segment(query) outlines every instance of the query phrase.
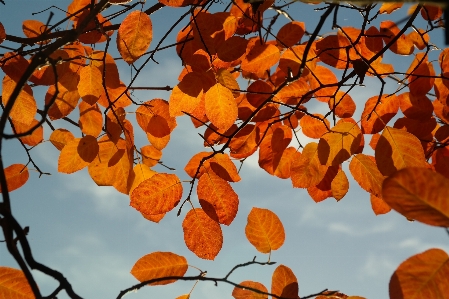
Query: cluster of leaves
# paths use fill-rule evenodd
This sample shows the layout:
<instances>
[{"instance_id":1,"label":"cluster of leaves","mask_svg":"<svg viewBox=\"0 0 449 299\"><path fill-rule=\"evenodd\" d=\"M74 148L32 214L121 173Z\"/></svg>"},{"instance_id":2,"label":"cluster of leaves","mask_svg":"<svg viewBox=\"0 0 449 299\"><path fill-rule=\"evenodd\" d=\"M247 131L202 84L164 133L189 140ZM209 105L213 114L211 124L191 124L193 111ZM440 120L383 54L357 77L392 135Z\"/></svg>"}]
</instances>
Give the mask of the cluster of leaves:
<instances>
[{"instance_id":1,"label":"cluster of leaves","mask_svg":"<svg viewBox=\"0 0 449 299\"><path fill-rule=\"evenodd\" d=\"M130 205L150 221L158 222L184 199L178 210L178 215L187 201L191 206L182 223L186 246L200 258L213 260L221 250L223 241L221 225L231 225L238 211L239 199L231 184L241 180L235 162L257 154L260 167L271 175L292 181L293 187L306 189L314 201L319 202L331 197L341 201L349 189L349 181L342 165L349 160L349 171L356 182L370 194L373 211L380 215L394 209L409 219L436 226L449 227L448 191L449 187L449 49L442 50L437 62L428 60L429 52L435 49L428 33L441 26L442 8L428 5L415 5L410 9L408 21L402 28L392 21L382 21L378 27L368 25L380 14L390 14L402 4L367 5L362 7L333 4L325 6L320 20L312 32L308 32L304 23L292 20L275 32L273 28L280 15L289 15L282 9L294 3L276 7L278 15L265 25L264 12L274 5L274 0L256 1L233 1L226 11L211 13L215 1L201 0L162 0L143 12L143 3L124 4L131 1L107 1L75 0L67 7L67 17L53 26L34 20L25 20L22 26L26 39L9 35L0 23L0 42L20 43L22 47L3 53L0 65L5 74L2 84L2 115L0 125L3 139L18 139L29 156L29 163L2 166L2 226L9 250L14 251L18 242L27 248L26 237L12 215L8 193L24 185L28 179L30 163L43 175L28 152L43 141L44 124L52 131L49 140L59 151L58 172L73 173L86 167L93 181L100 186L111 186L130 197ZM136 78L160 48L165 36L151 52L147 52L153 39L153 28L150 15L158 9L178 9L187 6L187 11L175 25L186 19L186 26L178 33L175 47L184 67L168 100L156 98L140 104L130 94ZM426 298L448 298L448 254L436 248L409 258L397 268L390 282L391 298L413 298L426 294ZM177 174L156 172L153 167L158 164L176 126L176 118L187 115L201 132L206 150L195 155L186 164L185 171L192 178L186 193ZM136 261L131 273L142 283L124 292L146 285L167 284L177 279L220 280L203 276L183 277L188 267L184 257L168 252L154 252ZM285 236L281 220L268 209L252 208L245 231L248 239L261 253L271 253L283 244ZM298 298L298 282L289 267L280 264L274 272L271 293L259 282L245 281L237 285L232 295L236 298ZM0 267L0 292L23 294L23 298L42 297L21 255L14 254L23 271ZM380 91L365 101L361 117L355 117L356 103L351 96L351 91L366 80L376 78L381 84ZM122 83L115 59L107 52L114 37L118 53L136 72L129 84ZM342 27L335 21L339 7L358 11L363 17L361 28ZM393 65L381 62L386 51L399 55L414 55L408 70L395 70ZM319 36L324 23L333 13L336 32L325 36ZM33 96L34 86L48 86L44 104L39 104ZM149 139L139 146L134 138L135 122ZM319 101L329 107L324 115L310 109L310 103ZM384 93L385 80L396 80L400 87L392 93ZM340 293L322 291L316 298L353 298ZM112 4L121 5L119 11L106 18L102 14ZM78 298L66 281L58 276L62 286L73 298ZM427 29L416 28L413 23L417 17L427 21ZM55 128L58 120L69 122L76 129ZM74 27L62 32L53 29L64 22ZM368 155L364 138L369 138L374 155ZM120 24L111 24L118 15L126 16ZM199 207L192 199L195 190L199 201ZM303 144L304 136L317 141ZM242 79L246 79L249 86L242 88ZM25 257L31 268L35 261ZM78 107L79 117L72 113ZM7 133L7 121L12 131Z\"/></svg>"}]
</instances>

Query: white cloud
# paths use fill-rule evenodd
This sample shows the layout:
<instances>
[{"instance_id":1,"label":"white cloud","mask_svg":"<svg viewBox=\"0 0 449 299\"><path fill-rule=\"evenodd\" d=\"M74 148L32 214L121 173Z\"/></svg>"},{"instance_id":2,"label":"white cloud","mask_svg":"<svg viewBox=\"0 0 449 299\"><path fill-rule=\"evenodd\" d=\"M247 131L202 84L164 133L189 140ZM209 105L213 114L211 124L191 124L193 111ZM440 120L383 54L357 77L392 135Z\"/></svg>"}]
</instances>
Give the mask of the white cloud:
<instances>
[{"instance_id":1,"label":"white cloud","mask_svg":"<svg viewBox=\"0 0 449 299\"><path fill-rule=\"evenodd\" d=\"M342 233L351 236L358 237L375 234L387 232L394 230L394 223L390 221L390 222L385 221L380 223L370 227L365 227L351 225L340 222L333 222L328 225L328 230L332 232Z\"/></svg>"},{"instance_id":2,"label":"white cloud","mask_svg":"<svg viewBox=\"0 0 449 299\"><path fill-rule=\"evenodd\" d=\"M408 238L401 241L396 245L394 247L402 250L407 249L409 249L417 253L420 253L429 249L434 248L439 248L449 253L449 246L446 245L441 243L427 242L423 241L421 238L415 237L411 237L413 238Z\"/></svg>"},{"instance_id":3,"label":"white cloud","mask_svg":"<svg viewBox=\"0 0 449 299\"><path fill-rule=\"evenodd\" d=\"M361 267L359 276L361 279L366 278L374 278L385 277L385 273L393 273L397 266L397 262L393 261L393 259L386 255L380 255L371 253L368 256L363 266Z\"/></svg>"}]
</instances>

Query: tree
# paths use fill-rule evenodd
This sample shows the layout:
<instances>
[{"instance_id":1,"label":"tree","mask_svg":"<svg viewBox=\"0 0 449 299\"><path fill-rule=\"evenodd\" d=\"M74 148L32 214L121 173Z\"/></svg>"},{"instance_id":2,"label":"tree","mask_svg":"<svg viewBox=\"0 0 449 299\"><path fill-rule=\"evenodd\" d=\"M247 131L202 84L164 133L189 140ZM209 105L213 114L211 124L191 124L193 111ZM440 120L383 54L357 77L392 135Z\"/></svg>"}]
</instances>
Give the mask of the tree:
<instances>
[{"instance_id":1,"label":"tree","mask_svg":"<svg viewBox=\"0 0 449 299\"><path fill-rule=\"evenodd\" d=\"M304 4L267 1L234 1L225 7L210 0L160 0L155 4L118 0L73 0L59 21L44 8L40 15L48 14L46 21L24 20L21 26L26 37L9 34L8 28L0 24L0 39L3 57L0 62L3 74L0 150L8 140L14 140L29 158L21 163L10 163L2 158L0 182L3 199L0 205L1 223L6 247L21 269L0 267L0 298L54 298L63 290L72 298L81 298L63 274L35 260L27 235L28 229L19 223L11 206L10 192L26 186L31 168L41 176L48 174L35 163L32 150L44 142L44 132L51 132L48 139L59 151L57 172L69 174L85 168L97 186L112 186L119 192L130 196L130 205L149 221L158 222L169 212L183 215L182 226L186 247L200 258L212 260L219 254L224 241L222 227L231 225L238 212L239 197L232 186L242 179L236 164L258 154L258 166L273 176L291 181L294 188L305 188L315 203L332 197L339 201L348 193L348 173L370 196L374 214L384 214L394 209L408 219L439 227L449 227L449 107L449 49L440 50L430 39L443 25L441 7L429 5L413 5L403 23L386 20L374 25L381 14L390 14L402 7L400 3L359 6L333 3L316 6L320 16L315 28L291 18L291 11ZM248 240L259 252L270 254L266 263L255 259L234 267L223 277L209 277L204 270L194 276L185 276L188 266L186 258L175 252L153 252L138 259L130 272L140 282L119 293L117 298L146 285L168 284L178 280L225 282L234 286L234 298L298 298L298 280L287 265L278 265L273 273L271 286L248 280L236 283L229 278L237 269L251 265L272 265L271 252L283 246L285 235L282 220L273 212L261 206L251 209L244 231ZM389 286L390 298L449 298L449 257L442 249L432 249L406 259L393 274ZM161 158L180 117L190 118L206 149L192 156L183 170L191 177L187 185ZM136 86L137 81L155 58L155 54L174 46L184 68L175 87ZM59 284L50 295L42 295L31 270L35 269L57 280ZM152 15L160 9L169 13L183 11L168 29L151 22ZM363 105L353 100L357 87L375 83L380 87ZM135 90L159 90L169 91L168 100L159 98L142 101L132 94ZM361 298L326 289L301 298ZM362 15L359 28L340 25L339 16L354 14ZM125 75L118 70L118 59L128 64L133 72L128 83L120 81ZM389 64L384 59L389 55L408 56L407 66ZM45 92L45 103L32 95L43 88ZM323 27L328 21L336 31L330 33ZM156 31L165 32L159 40L153 40ZM139 132L145 133L147 140L135 138ZM171 33L178 34L166 45Z\"/></svg>"}]
</instances>

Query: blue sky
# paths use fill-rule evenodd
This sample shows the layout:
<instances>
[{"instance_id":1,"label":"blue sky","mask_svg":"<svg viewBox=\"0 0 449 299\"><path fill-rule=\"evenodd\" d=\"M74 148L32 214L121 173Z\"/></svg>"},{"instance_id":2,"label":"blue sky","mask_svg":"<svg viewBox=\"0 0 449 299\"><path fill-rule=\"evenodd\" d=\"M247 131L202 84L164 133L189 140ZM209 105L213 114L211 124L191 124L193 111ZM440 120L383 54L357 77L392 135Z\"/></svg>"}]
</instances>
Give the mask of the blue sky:
<instances>
[{"instance_id":1,"label":"blue sky","mask_svg":"<svg viewBox=\"0 0 449 299\"><path fill-rule=\"evenodd\" d=\"M300 297L318 292L326 288L372 299L387 298L389 278L397 266L408 257L432 247L441 248L449 252L449 238L444 230L409 221L395 212L376 217L370 208L369 195L350 178L347 161L343 166L350 179L350 191L339 203L331 198L317 204L309 196L305 190L292 188L290 180L282 180L269 175L259 168L256 154L244 163L241 174L242 181L232 185L240 199L239 213L230 227L222 227L224 234L224 246L214 262L201 260L188 250L184 244L181 223L188 210L184 208L179 218L173 210L158 224L147 221L129 205L129 197L119 193L111 187L98 187L90 178L86 169L71 175L57 174L57 159L59 152L47 141L30 151L41 169L53 175L39 178L37 172L30 171L30 179L25 186L11 194L13 212L23 226L30 226L29 238L35 259L63 273L72 284L77 293L86 298L116 298L118 292L138 282L129 272L134 264L141 256L156 251L169 251L185 256L190 264L207 271L210 277L223 277L235 264L250 261L256 255L258 261L266 261L269 257L260 253L245 239L244 231L247 215L253 206L270 209L280 217L286 230L286 244L272 254L272 261L289 266L298 277ZM201 139L187 117L180 117L168 147L164 150L162 159L165 164L176 169L175 173L183 180L189 179L183 169L192 155L203 150ZM54 5L65 9L70 1L48 1L6 0L7 6L0 6L0 19L7 33L22 36L21 22L26 19L45 19L46 14L35 16L30 14ZM155 56L160 65L152 63L142 72L135 86L175 86L182 64L170 49ZM126 297L139 299L154 296L161 298L175 298L190 291L193 282L178 282L169 286L147 287ZM240 270L230 277L235 282L250 280L259 281L270 289L271 279L275 266L251 266ZM232 287L203 282L195 288L191 298L231 298ZM163 9L152 16L155 37L150 48L154 48L165 29L177 19L173 10ZM313 6L295 5L288 11L297 20L306 22L307 29L312 31L321 12L313 12ZM6 165L27 162L26 154L16 141L7 141L2 152ZM358 87L352 95L357 105L357 115L361 114L365 100L377 93L379 83L367 79L365 87ZM56 282L36 272L36 278L43 294L47 295L55 288ZM134 92L135 99L145 101L158 97L168 99L168 91ZM4 246L0 243L0 265L17 267ZM356 25L357 15L341 16L340 21L343 26ZM122 80L129 83L130 69L124 64L119 64ZM45 89L35 91L35 98L42 106ZM404 14L397 12L381 19L399 20ZM140 146L147 144L145 136L138 132L136 139ZM442 43L443 33L439 31L432 38L435 43ZM318 103L310 106L308 110L328 108ZM187 275L198 275L197 269L189 268ZM331 29L328 23L322 33L329 33ZM45 135L47 140L51 130L46 126ZM146 2L145 9L156 1ZM184 191L188 190L189 184L184 183ZM167 44L175 41L172 35ZM67 298L64 293L57 298ZM434 59L440 53L435 50ZM397 86L390 85L390 91ZM386 60L393 61L390 55Z\"/></svg>"}]
</instances>

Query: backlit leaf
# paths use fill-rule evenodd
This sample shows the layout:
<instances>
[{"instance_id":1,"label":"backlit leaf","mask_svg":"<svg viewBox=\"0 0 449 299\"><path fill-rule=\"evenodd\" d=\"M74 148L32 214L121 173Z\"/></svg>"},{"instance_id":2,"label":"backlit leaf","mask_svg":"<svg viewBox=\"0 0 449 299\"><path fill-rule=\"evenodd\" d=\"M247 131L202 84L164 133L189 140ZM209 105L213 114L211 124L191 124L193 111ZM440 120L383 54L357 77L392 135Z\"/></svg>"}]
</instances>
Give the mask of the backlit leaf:
<instances>
[{"instance_id":1,"label":"backlit leaf","mask_svg":"<svg viewBox=\"0 0 449 299\"><path fill-rule=\"evenodd\" d=\"M29 174L28 169L25 165L21 164L12 164L4 169L5 176L8 188L8 192L11 192L19 188L25 184L29 177ZM0 193L1 191L1 186L0 188Z\"/></svg>"},{"instance_id":2,"label":"backlit leaf","mask_svg":"<svg viewBox=\"0 0 449 299\"><path fill-rule=\"evenodd\" d=\"M245 53L248 42L247 40L241 37L237 36L232 36L220 45L217 50L217 55L220 60L227 62L232 62L242 57Z\"/></svg>"},{"instance_id":3,"label":"backlit leaf","mask_svg":"<svg viewBox=\"0 0 449 299\"><path fill-rule=\"evenodd\" d=\"M362 136L360 129L357 124L355 124L348 122L339 121L332 129L321 137L318 146L318 156L321 164L331 166L329 165L337 166L346 160L358 150Z\"/></svg>"},{"instance_id":4,"label":"backlit leaf","mask_svg":"<svg viewBox=\"0 0 449 299\"><path fill-rule=\"evenodd\" d=\"M223 240L223 236L220 225L209 217L202 209L198 208L197 209L193 209L188 212L182 224L184 235L184 240L188 248L199 257L203 259L213 260L218 254L222 247Z\"/></svg>"},{"instance_id":5,"label":"backlit leaf","mask_svg":"<svg viewBox=\"0 0 449 299\"><path fill-rule=\"evenodd\" d=\"M208 172L201 176L198 182L197 190L198 198L203 209L210 218L222 224L229 225L231 224L237 214L239 201L238 196L229 183L212 172Z\"/></svg>"},{"instance_id":6,"label":"backlit leaf","mask_svg":"<svg viewBox=\"0 0 449 299\"><path fill-rule=\"evenodd\" d=\"M409 118L421 120L425 120L430 118L433 112L433 107L432 103L428 97L424 95L418 96L412 94L408 92L405 92L398 96L399 104L400 104L400 108L404 115Z\"/></svg>"},{"instance_id":7,"label":"backlit leaf","mask_svg":"<svg viewBox=\"0 0 449 299\"><path fill-rule=\"evenodd\" d=\"M45 32L48 34L51 31L46 32L47 28L44 23L41 22L37 20L25 20L22 24L22 29L24 33L28 38L32 38L37 37L41 35Z\"/></svg>"},{"instance_id":8,"label":"backlit leaf","mask_svg":"<svg viewBox=\"0 0 449 299\"><path fill-rule=\"evenodd\" d=\"M61 151L58 161L58 171L60 172L69 174L77 171L87 166L94 160L97 155L99 151L99 146L97 141L95 137L87 135L82 138L76 138L71 141L67 143Z\"/></svg>"},{"instance_id":9,"label":"backlit leaf","mask_svg":"<svg viewBox=\"0 0 449 299\"><path fill-rule=\"evenodd\" d=\"M319 65L318 64L312 72L307 75L307 76L311 89L316 91L314 93L317 100L323 102L327 102L334 97L337 90L337 86L335 86L338 82L337 78L333 72L329 68ZM323 87L323 85L334 85L333 86Z\"/></svg>"},{"instance_id":10,"label":"backlit leaf","mask_svg":"<svg viewBox=\"0 0 449 299\"><path fill-rule=\"evenodd\" d=\"M305 32L305 26L304 22L293 21L286 24L280 28L277 34L277 42L280 47L290 47L300 42L301 39Z\"/></svg>"},{"instance_id":11,"label":"backlit leaf","mask_svg":"<svg viewBox=\"0 0 449 299\"><path fill-rule=\"evenodd\" d=\"M12 268L6 267L0 267L0 298L29 299L34 299L35 297L33 292L26 278L24 273L20 270Z\"/></svg>"},{"instance_id":12,"label":"backlit leaf","mask_svg":"<svg viewBox=\"0 0 449 299\"><path fill-rule=\"evenodd\" d=\"M449 274L449 258L447 253L440 249L432 248L422 253L414 255L403 262L395 271L390 279L389 288L390 298L406 299L415 298L446 298L449 293L449 288L447 281Z\"/></svg>"},{"instance_id":13,"label":"backlit leaf","mask_svg":"<svg viewBox=\"0 0 449 299\"><path fill-rule=\"evenodd\" d=\"M230 90L219 83L217 83L206 92L205 99L205 111L208 118L217 128L225 130L229 128L236 121L238 113L237 105L233 95Z\"/></svg>"},{"instance_id":14,"label":"backlit leaf","mask_svg":"<svg viewBox=\"0 0 449 299\"><path fill-rule=\"evenodd\" d=\"M249 289L250 288L258 290L262 292L268 293L268 291L266 287L262 284L258 282L250 281L244 281L238 284L244 288L238 287L234 287L232 294L232 296L236 299L268 299L268 295L267 294L263 294L257 293Z\"/></svg>"},{"instance_id":15,"label":"backlit leaf","mask_svg":"<svg viewBox=\"0 0 449 299\"><path fill-rule=\"evenodd\" d=\"M271 293L283 298L300 299L298 294L299 290L298 282L296 277L293 272L290 268L282 264L277 267L273 273L272 278L272 282Z\"/></svg>"},{"instance_id":16,"label":"backlit leaf","mask_svg":"<svg viewBox=\"0 0 449 299\"><path fill-rule=\"evenodd\" d=\"M363 189L377 197L381 197L381 190L382 184L384 177L378 169L374 157L363 154L358 154L354 156L349 165L350 172L356 181Z\"/></svg>"},{"instance_id":17,"label":"backlit leaf","mask_svg":"<svg viewBox=\"0 0 449 299\"><path fill-rule=\"evenodd\" d=\"M385 214L391 211L391 208L383 199L376 196L372 194L370 194L370 200L372 208L372 209L376 215L378 215Z\"/></svg>"},{"instance_id":18,"label":"backlit leaf","mask_svg":"<svg viewBox=\"0 0 449 299\"><path fill-rule=\"evenodd\" d=\"M340 169L337 174L332 181L331 186L332 194L334 198L338 201L344 197L348 191L349 189L349 182L346 175L344 171Z\"/></svg>"},{"instance_id":19,"label":"backlit leaf","mask_svg":"<svg viewBox=\"0 0 449 299\"><path fill-rule=\"evenodd\" d=\"M20 137L20 139L23 143L28 145L31 146L35 146L42 142L43 140L43 128L44 127L40 126L31 133L31 134L24 136ZM29 125L25 125L25 124L19 122L13 121L15 131L17 134L22 133L28 132L30 129L38 124L38 122L35 118Z\"/></svg>"},{"instance_id":20,"label":"backlit leaf","mask_svg":"<svg viewBox=\"0 0 449 299\"><path fill-rule=\"evenodd\" d=\"M416 220L434 226L449 227L449 207L446 200L449 196L449 180L440 174L425 168L408 167L400 170L384 180L382 191L382 198L390 207L410 219Z\"/></svg>"},{"instance_id":21,"label":"backlit leaf","mask_svg":"<svg viewBox=\"0 0 449 299\"><path fill-rule=\"evenodd\" d=\"M248 221L245 230L246 237L253 246L255 246L258 251L264 253L269 253L273 250L279 249L283 244L285 240L285 232L282 223L276 214L269 210L255 207L253 207L248 217Z\"/></svg>"},{"instance_id":22,"label":"backlit leaf","mask_svg":"<svg viewBox=\"0 0 449 299\"><path fill-rule=\"evenodd\" d=\"M293 187L298 188L306 188L317 185L321 181L324 176L326 172L326 166L322 165L319 160L317 152L318 148L318 144L313 142L309 142L304 148L302 154L294 158L291 167L291 178Z\"/></svg>"},{"instance_id":23,"label":"backlit leaf","mask_svg":"<svg viewBox=\"0 0 449 299\"><path fill-rule=\"evenodd\" d=\"M117 36L117 47L122 58L129 64L131 64L144 54L147 50L152 40L153 35L152 28L152 23L150 17L142 11L133 11L127 15L120 25Z\"/></svg>"},{"instance_id":24,"label":"backlit leaf","mask_svg":"<svg viewBox=\"0 0 449 299\"><path fill-rule=\"evenodd\" d=\"M51 133L49 140L58 150L62 150L67 143L71 141L75 138L73 134L69 131L65 129L61 128L57 129Z\"/></svg>"},{"instance_id":25,"label":"backlit leaf","mask_svg":"<svg viewBox=\"0 0 449 299\"><path fill-rule=\"evenodd\" d=\"M183 257L170 252L153 252L142 257L136 262L131 270L131 274L138 280L141 282L149 280L171 276L184 276L188 268L187 260ZM175 282L177 280L175 279L156 281L148 285L164 285Z\"/></svg>"},{"instance_id":26,"label":"backlit leaf","mask_svg":"<svg viewBox=\"0 0 449 299\"><path fill-rule=\"evenodd\" d=\"M172 117L184 115L183 111L189 113L193 112L200 102L203 92L201 77L196 75L195 73L189 73L184 76L180 83L174 87L170 96L169 104L170 102L169 110Z\"/></svg>"},{"instance_id":27,"label":"backlit leaf","mask_svg":"<svg viewBox=\"0 0 449 299\"><path fill-rule=\"evenodd\" d=\"M342 91L337 91L335 98L330 98L328 103L330 109L334 109L336 115L341 118L347 118L352 117L356 109L356 105L354 101L349 94L346 93Z\"/></svg>"},{"instance_id":28,"label":"backlit leaf","mask_svg":"<svg viewBox=\"0 0 449 299\"><path fill-rule=\"evenodd\" d=\"M80 114L79 123L81 131L86 135L90 135L96 137L102 132L103 120L102 114L99 108L97 102L91 105L84 101L81 101L79 105Z\"/></svg>"},{"instance_id":29,"label":"backlit leaf","mask_svg":"<svg viewBox=\"0 0 449 299\"><path fill-rule=\"evenodd\" d=\"M37 110L37 106L36 101L33 96L33 91L29 85L25 84L22 90L19 94L15 101L9 116L14 120L22 123L28 125L34 120ZM2 83L2 101L3 105L7 105L9 101L11 95L16 85L16 82L8 76L5 76Z\"/></svg>"},{"instance_id":30,"label":"backlit leaf","mask_svg":"<svg viewBox=\"0 0 449 299\"><path fill-rule=\"evenodd\" d=\"M407 167L425 167L428 165L425 159L424 152L420 142L417 137L403 130L387 127L386 127L378 141L375 152L375 157L377 165L381 173L386 176L389 176L398 170Z\"/></svg>"},{"instance_id":31,"label":"backlit leaf","mask_svg":"<svg viewBox=\"0 0 449 299\"><path fill-rule=\"evenodd\" d=\"M324 134L329 131L330 126L329 121L325 119L323 115L319 114L314 114L314 117L307 115L301 118L300 123L301 128L302 126L302 131L304 135L310 138L321 138L323 134Z\"/></svg>"},{"instance_id":32,"label":"backlit leaf","mask_svg":"<svg viewBox=\"0 0 449 299\"><path fill-rule=\"evenodd\" d=\"M50 101L54 100L53 104L50 107L48 114L51 120L59 119L64 117L70 114L76 107L80 98L78 91L77 85L79 80L79 75L68 72L59 78L57 86L59 91L57 94L56 85L51 85L48 90L45 96L45 103L50 105Z\"/></svg>"},{"instance_id":33,"label":"backlit leaf","mask_svg":"<svg viewBox=\"0 0 449 299\"><path fill-rule=\"evenodd\" d=\"M102 74L98 68L92 65L86 65L79 71L80 79L78 85L78 92L84 101L92 105L96 103L103 92L102 78L103 78Z\"/></svg>"},{"instance_id":34,"label":"backlit leaf","mask_svg":"<svg viewBox=\"0 0 449 299\"><path fill-rule=\"evenodd\" d=\"M414 50L414 46L413 42L406 34L402 34L397 41L393 43L389 49L394 53L401 55L408 55L412 54ZM380 32L385 43L388 44L395 36L399 34L400 30L394 22L386 20L388 21L382 21L380 25Z\"/></svg>"},{"instance_id":35,"label":"backlit leaf","mask_svg":"<svg viewBox=\"0 0 449 299\"><path fill-rule=\"evenodd\" d=\"M362 119L361 124L362 132L365 134L374 134L379 132L383 130L387 123L397 114L399 107L399 102L398 98L394 95L389 96L383 95L379 100L379 96L374 96L370 98L366 101L364 110L361 117ZM368 120L368 115L370 117Z\"/></svg>"},{"instance_id":36,"label":"backlit leaf","mask_svg":"<svg viewBox=\"0 0 449 299\"><path fill-rule=\"evenodd\" d=\"M403 3L398 2L396 3L382 3L381 7L379 9L379 13L382 14L387 13L385 14L390 14L394 11L399 9L402 7Z\"/></svg>"},{"instance_id":37,"label":"backlit leaf","mask_svg":"<svg viewBox=\"0 0 449 299\"><path fill-rule=\"evenodd\" d=\"M159 173L155 175L139 184L137 188L135 188L130 197L131 200L130 205L139 211L149 215L154 215L169 212L178 204L182 196L182 192L183 190L182 185L178 177L174 174L169 174Z\"/></svg>"},{"instance_id":38,"label":"backlit leaf","mask_svg":"<svg viewBox=\"0 0 449 299\"><path fill-rule=\"evenodd\" d=\"M270 44L266 44L262 45L259 43L252 47L248 53L243 57L241 65L242 70L253 73L256 73L270 69L272 66L279 62L280 56L279 49L275 46Z\"/></svg>"}]
</instances>

